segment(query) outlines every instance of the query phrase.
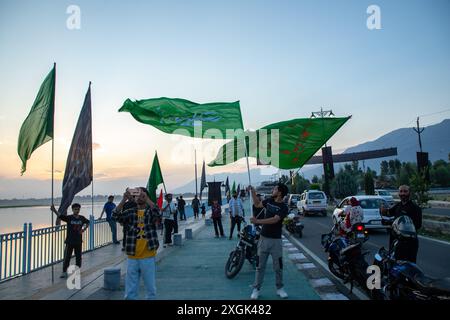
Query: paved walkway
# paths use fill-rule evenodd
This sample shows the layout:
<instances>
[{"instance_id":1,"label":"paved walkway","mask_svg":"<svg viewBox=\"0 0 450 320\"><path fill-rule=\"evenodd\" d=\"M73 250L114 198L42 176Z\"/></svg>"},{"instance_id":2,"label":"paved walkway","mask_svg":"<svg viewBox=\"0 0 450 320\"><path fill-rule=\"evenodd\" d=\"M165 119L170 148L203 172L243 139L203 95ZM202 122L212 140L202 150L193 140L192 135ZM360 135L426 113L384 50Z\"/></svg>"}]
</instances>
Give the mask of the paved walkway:
<instances>
[{"instance_id":1,"label":"paved walkway","mask_svg":"<svg viewBox=\"0 0 450 320\"><path fill-rule=\"evenodd\" d=\"M159 248L157 256L157 299L166 300L215 300L219 299L232 300L238 300L249 299L252 290L250 286L254 280L255 272L247 260L240 272L234 279L226 279L224 272L225 265L229 254L238 242L236 231L233 239L228 241L229 229L229 219L224 216L223 221L226 238L215 238L213 225L207 226L202 218L196 220L189 218L187 222L179 222L179 231L183 236L183 246L177 247ZM126 256L121 250L121 245L111 245L84 254L81 276L81 289L69 290L66 285L66 279L59 279L59 275L62 268L61 264L55 265L55 283L51 284L51 268L49 267L0 284L0 299L71 299L82 300L86 299L95 300L122 300L124 295L124 278L126 270ZM288 248L284 248L284 278L285 288L289 295L289 299L316 300L320 298L304 275L288 257ZM121 289L117 291L110 291L103 289L103 275L104 269L112 266L121 267ZM270 258L269 257L264 285L261 290L260 299L279 299L275 292L275 279ZM184 228L193 228L194 239L190 240L184 240ZM141 281L141 297L144 297L144 289Z\"/></svg>"}]
</instances>

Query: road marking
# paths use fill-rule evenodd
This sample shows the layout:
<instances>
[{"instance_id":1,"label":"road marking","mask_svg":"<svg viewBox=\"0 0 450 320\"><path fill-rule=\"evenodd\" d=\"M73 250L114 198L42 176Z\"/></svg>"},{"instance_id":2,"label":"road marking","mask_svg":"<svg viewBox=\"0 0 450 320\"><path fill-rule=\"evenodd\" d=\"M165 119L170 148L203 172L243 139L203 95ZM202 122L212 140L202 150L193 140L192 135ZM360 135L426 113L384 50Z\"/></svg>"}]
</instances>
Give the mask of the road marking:
<instances>
[{"instance_id":1,"label":"road marking","mask_svg":"<svg viewBox=\"0 0 450 320\"><path fill-rule=\"evenodd\" d=\"M450 242L445 241L432 238L425 236L419 235L419 239L420 238L432 241L446 245L450 245Z\"/></svg>"},{"instance_id":2,"label":"road marking","mask_svg":"<svg viewBox=\"0 0 450 320\"><path fill-rule=\"evenodd\" d=\"M320 278L318 279L311 279L310 281L313 287L317 288L320 287L329 286L333 286L334 284L328 279L330 278Z\"/></svg>"},{"instance_id":3,"label":"road marking","mask_svg":"<svg viewBox=\"0 0 450 320\"><path fill-rule=\"evenodd\" d=\"M303 253L295 253L293 254L288 254L288 258L292 260L307 260L307 259Z\"/></svg>"},{"instance_id":4,"label":"road marking","mask_svg":"<svg viewBox=\"0 0 450 320\"><path fill-rule=\"evenodd\" d=\"M291 238L291 242L293 242L297 245L305 252L314 260L320 265L322 266L324 270L330 274L333 278L338 280L341 284L345 286L349 289L350 285L342 283L341 279L340 279L335 276L329 271L327 263L326 263L316 255L310 250L302 244L296 239ZM369 300L367 296L362 291L355 287L353 289L353 294L355 294L359 299L364 300Z\"/></svg>"},{"instance_id":5,"label":"road marking","mask_svg":"<svg viewBox=\"0 0 450 320\"><path fill-rule=\"evenodd\" d=\"M316 268L315 264L313 263L300 263L296 264L297 269L300 270L312 269Z\"/></svg>"}]
</instances>

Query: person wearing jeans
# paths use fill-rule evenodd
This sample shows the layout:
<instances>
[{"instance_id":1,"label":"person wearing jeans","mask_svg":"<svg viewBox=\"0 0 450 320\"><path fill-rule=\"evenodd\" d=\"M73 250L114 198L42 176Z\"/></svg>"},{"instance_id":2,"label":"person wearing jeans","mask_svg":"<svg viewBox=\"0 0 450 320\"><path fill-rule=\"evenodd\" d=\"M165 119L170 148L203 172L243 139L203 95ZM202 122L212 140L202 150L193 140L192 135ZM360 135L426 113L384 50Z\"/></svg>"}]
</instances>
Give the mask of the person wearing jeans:
<instances>
[{"instance_id":1,"label":"person wearing jeans","mask_svg":"<svg viewBox=\"0 0 450 320\"><path fill-rule=\"evenodd\" d=\"M113 197L112 195L108 197L108 201L105 204L102 211L99 219L102 219L104 213L106 213L106 220L108 223L111 229L112 235L112 239L114 244L118 244L120 243L117 239L117 225L116 221L112 218L112 212L115 208L116 206L113 201L114 201L114 195Z\"/></svg>"},{"instance_id":2,"label":"person wearing jeans","mask_svg":"<svg viewBox=\"0 0 450 320\"><path fill-rule=\"evenodd\" d=\"M230 234L229 239L231 240L232 238L235 225L237 225L237 230L239 234L240 230L243 213L243 207L241 199L237 197L237 192L233 192L233 196L229 202L229 210L231 222Z\"/></svg>"},{"instance_id":3,"label":"person wearing jeans","mask_svg":"<svg viewBox=\"0 0 450 320\"><path fill-rule=\"evenodd\" d=\"M156 270L155 257L159 244L156 225L159 223L159 211L150 198L146 188L140 187L140 192L131 194L127 188L122 200L113 212L113 218L122 223L128 225L126 241L127 265L127 271L125 279L125 299L130 300L138 299L140 276L142 275L146 292L145 298L148 300L156 299Z\"/></svg>"},{"instance_id":4,"label":"person wearing jeans","mask_svg":"<svg viewBox=\"0 0 450 320\"><path fill-rule=\"evenodd\" d=\"M215 237L218 238L219 236L219 230L220 232L220 236L225 238L222 223L221 207L217 200L215 199L214 198L213 203L213 204L211 208L212 212L211 217L213 221L215 232Z\"/></svg>"},{"instance_id":5,"label":"person wearing jeans","mask_svg":"<svg viewBox=\"0 0 450 320\"><path fill-rule=\"evenodd\" d=\"M172 193L171 195L170 193L165 195L165 200L162 207L162 215L164 219L164 228L165 232L164 239L164 248L168 245L172 245L172 231L174 230L175 226L175 213L177 209L176 209L175 205L172 200Z\"/></svg>"},{"instance_id":6,"label":"person wearing jeans","mask_svg":"<svg viewBox=\"0 0 450 320\"><path fill-rule=\"evenodd\" d=\"M288 209L287 205L283 200L288 192L287 186L283 183L279 183L274 188L272 192L272 198L267 200L261 201L257 196L254 188L250 187L251 193L255 208L265 208L264 217L263 219L252 216L249 221L254 224L262 225L260 236L258 243L256 269L255 280L251 297L254 300L258 299L260 291L264 278L266 265L269 255L272 255L273 267L276 278L276 294L282 298L287 298L288 296L283 287L283 282L282 241L281 237L282 233L282 222L288 214Z\"/></svg>"},{"instance_id":7,"label":"person wearing jeans","mask_svg":"<svg viewBox=\"0 0 450 320\"><path fill-rule=\"evenodd\" d=\"M89 220L83 216L79 214L81 208L81 204L75 203L71 206L73 213L72 215L64 215L59 213L53 205L50 207L51 211L57 215L59 219L67 223L67 234L65 242L64 258L63 267L63 271L60 277L65 279L67 276L67 270L69 266L73 251L75 251L76 261L76 265L81 269L82 257L82 235L89 225Z\"/></svg>"}]
</instances>

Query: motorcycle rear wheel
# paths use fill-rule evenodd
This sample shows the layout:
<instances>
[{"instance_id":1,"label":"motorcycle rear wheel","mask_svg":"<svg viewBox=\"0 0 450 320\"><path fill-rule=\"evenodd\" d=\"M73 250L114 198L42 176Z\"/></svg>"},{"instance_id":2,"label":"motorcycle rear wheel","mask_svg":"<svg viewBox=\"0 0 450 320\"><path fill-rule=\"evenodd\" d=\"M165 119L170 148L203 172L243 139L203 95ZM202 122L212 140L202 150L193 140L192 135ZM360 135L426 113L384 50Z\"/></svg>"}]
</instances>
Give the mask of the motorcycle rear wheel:
<instances>
[{"instance_id":1,"label":"motorcycle rear wheel","mask_svg":"<svg viewBox=\"0 0 450 320\"><path fill-rule=\"evenodd\" d=\"M225 266L225 274L228 279L232 279L233 278L238 274L242 267L244 263L245 259L245 254L243 250L241 249L236 249L232 252L231 252L229 257Z\"/></svg>"},{"instance_id":2,"label":"motorcycle rear wheel","mask_svg":"<svg viewBox=\"0 0 450 320\"><path fill-rule=\"evenodd\" d=\"M332 261L333 260L328 260L328 267L331 273L337 277L343 280L347 279L346 278L346 277L340 270L339 266Z\"/></svg>"}]
</instances>

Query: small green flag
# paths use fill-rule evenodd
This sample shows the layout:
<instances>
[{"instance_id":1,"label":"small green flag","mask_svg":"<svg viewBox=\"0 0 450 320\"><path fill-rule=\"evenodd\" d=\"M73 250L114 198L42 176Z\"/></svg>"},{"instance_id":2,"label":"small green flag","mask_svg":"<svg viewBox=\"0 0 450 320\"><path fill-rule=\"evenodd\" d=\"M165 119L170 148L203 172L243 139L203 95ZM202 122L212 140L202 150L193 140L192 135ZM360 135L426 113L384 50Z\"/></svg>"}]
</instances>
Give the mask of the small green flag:
<instances>
[{"instance_id":1,"label":"small green flag","mask_svg":"<svg viewBox=\"0 0 450 320\"><path fill-rule=\"evenodd\" d=\"M147 189L150 195L150 199L156 204L156 191L159 184L164 183L164 182L159 162L158 157L156 151L155 154L151 170L149 179L147 185Z\"/></svg>"},{"instance_id":2,"label":"small green flag","mask_svg":"<svg viewBox=\"0 0 450 320\"><path fill-rule=\"evenodd\" d=\"M54 104L55 98L55 79L56 67L55 65L43 82L32 106L30 112L21 127L18 140L18 154L22 162L21 175L26 171L26 164L34 150L52 139L53 139Z\"/></svg>"},{"instance_id":3,"label":"small green flag","mask_svg":"<svg viewBox=\"0 0 450 320\"><path fill-rule=\"evenodd\" d=\"M302 167L334 134L350 117L344 117L342 118L306 118L289 120L268 125L254 132L246 132L246 144L242 137L236 137L231 141L222 146L216 157L208 166L220 166L235 162L245 156L245 144L247 147L247 153L249 157L255 157L260 165L269 164L282 169L292 169ZM272 157L272 151L279 153ZM277 159L274 164L274 158Z\"/></svg>"},{"instance_id":4,"label":"small green flag","mask_svg":"<svg viewBox=\"0 0 450 320\"><path fill-rule=\"evenodd\" d=\"M128 98L118 112L129 112L136 120L145 124L149 124L166 133L174 133L194 137L194 133L200 132L202 139L207 129L216 129L223 135L223 139L226 139L227 129L243 129L243 125L239 101L228 103L210 103L200 104L183 99L162 97L152 99L132 101ZM201 121L201 132L198 127Z\"/></svg>"},{"instance_id":5,"label":"small green flag","mask_svg":"<svg viewBox=\"0 0 450 320\"><path fill-rule=\"evenodd\" d=\"M236 192L236 188L235 181L233 181L233 183L231 193L232 194Z\"/></svg>"}]
</instances>

